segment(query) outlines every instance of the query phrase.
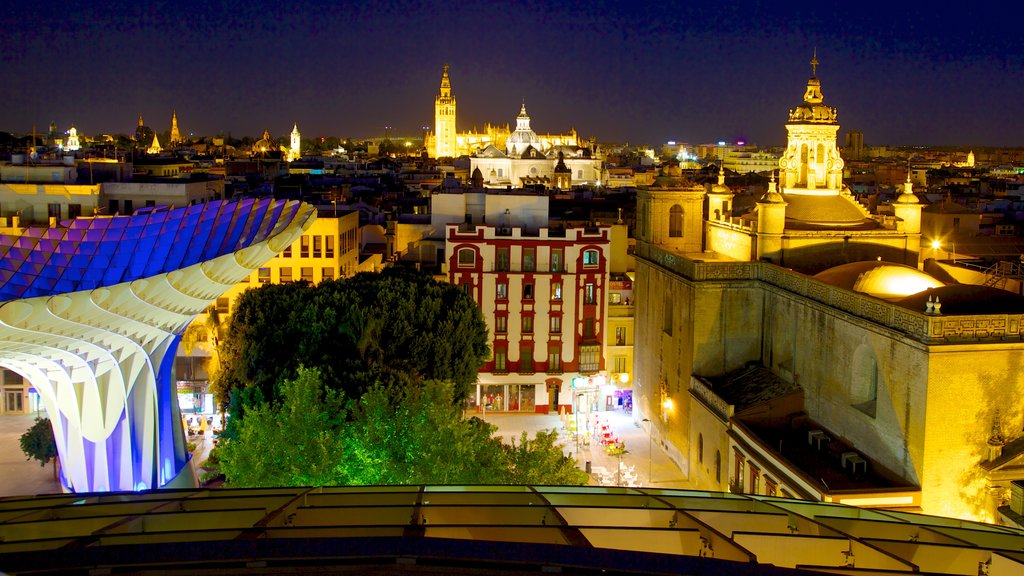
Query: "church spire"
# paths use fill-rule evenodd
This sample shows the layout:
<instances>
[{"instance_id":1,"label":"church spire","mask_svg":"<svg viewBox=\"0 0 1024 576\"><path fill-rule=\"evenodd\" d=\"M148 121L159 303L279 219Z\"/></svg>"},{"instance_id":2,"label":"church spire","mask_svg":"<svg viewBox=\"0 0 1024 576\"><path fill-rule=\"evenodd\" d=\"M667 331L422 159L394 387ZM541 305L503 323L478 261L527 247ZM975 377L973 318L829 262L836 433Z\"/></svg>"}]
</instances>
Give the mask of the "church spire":
<instances>
[{"instance_id":1,"label":"church spire","mask_svg":"<svg viewBox=\"0 0 1024 576\"><path fill-rule=\"evenodd\" d=\"M810 62L812 69L812 78L816 77L816 69L819 63L816 56L816 46L814 49L812 58Z\"/></svg>"},{"instance_id":2,"label":"church spire","mask_svg":"<svg viewBox=\"0 0 1024 576\"><path fill-rule=\"evenodd\" d=\"M171 129L169 137L169 142L172 146L181 142L181 138L180 134L176 115L176 111L172 111L172 120Z\"/></svg>"}]
</instances>

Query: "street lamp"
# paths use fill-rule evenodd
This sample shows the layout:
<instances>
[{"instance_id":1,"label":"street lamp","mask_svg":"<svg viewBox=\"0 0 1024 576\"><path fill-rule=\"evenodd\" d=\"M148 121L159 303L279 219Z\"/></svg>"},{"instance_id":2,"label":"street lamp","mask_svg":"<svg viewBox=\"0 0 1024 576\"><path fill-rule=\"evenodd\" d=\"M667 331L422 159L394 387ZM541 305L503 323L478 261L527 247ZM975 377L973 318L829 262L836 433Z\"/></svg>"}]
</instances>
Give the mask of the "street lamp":
<instances>
[{"instance_id":1,"label":"street lamp","mask_svg":"<svg viewBox=\"0 0 1024 576\"><path fill-rule=\"evenodd\" d=\"M576 395L575 411L576 415L576 428L577 448L577 452L579 452L579 435L580 431L579 424L579 415L581 400L585 395L584 393L580 393Z\"/></svg>"},{"instance_id":2,"label":"street lamp","mask_svg":"<svg viewBox=\"0 0 1024 576\"><path fill-rule=\"evenodd\" d=\"M652 448L653 444L652 439L652 429L653 423L647 418L645 418L641 421L648 423L649 449L648 455L649 457L649 462L648 479L649 485L653 486L652 465Z\"/></svg>"}]
</instances>

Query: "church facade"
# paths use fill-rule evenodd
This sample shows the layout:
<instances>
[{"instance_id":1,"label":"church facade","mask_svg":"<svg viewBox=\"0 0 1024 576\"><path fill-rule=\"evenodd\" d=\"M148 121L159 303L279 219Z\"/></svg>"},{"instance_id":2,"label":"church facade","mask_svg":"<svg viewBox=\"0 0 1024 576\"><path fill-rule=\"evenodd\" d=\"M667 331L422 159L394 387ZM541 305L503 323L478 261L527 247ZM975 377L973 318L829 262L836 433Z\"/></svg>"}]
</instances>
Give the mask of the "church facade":
<instances>
[{"instance_id":1,"label":"church facade","mask_svg":"<svg viewBox=\"0 0 1024 576\"><path fill-rule=\"evenodd\" d=\"M820 83L812 73L802 104L789 113L789 143L780 164L780 175L750 213L732 217L731 193L721 180L709 190L693 183L664 181L638 192L634 415L668 451L695 488L798 497L918 510L931 514L991 520L1007 495L1010 480L1024 478L1024 380L1014 368L1024 361L1024 305L1018 296L983 286L947 285L919 271L920 207L909 186L896 202L894 218L873 216L856 203L841 182L842 161L835 149L836 112L822 103Z\"/></svg>"}]
</instances>

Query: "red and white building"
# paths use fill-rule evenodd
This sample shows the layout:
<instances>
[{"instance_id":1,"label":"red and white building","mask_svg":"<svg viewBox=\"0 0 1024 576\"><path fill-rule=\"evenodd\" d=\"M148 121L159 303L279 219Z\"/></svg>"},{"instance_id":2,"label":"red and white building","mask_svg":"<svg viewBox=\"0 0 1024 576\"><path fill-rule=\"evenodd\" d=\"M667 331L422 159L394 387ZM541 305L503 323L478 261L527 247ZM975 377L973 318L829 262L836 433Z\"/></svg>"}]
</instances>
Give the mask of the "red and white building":
<instances>
[{"instance_id":1,"label":"red and white building","mask_svg":"<svg viewBox=\"0 0 1024 576\"><path fill-rule=\"evenodd\" d=\"M445 225L445 257L449 281L464 288L480 306L489 329L492 356L481 369L476 394L472 400L477 410L546 413L563 409L569 413L574 405L595 405L608 381L605 357L611 228L607 226L556 228L547 227L547 197L530 191L506 191L492 194L464 193L465 222ZM441 195L451 209L460 202L450 193Z\"/></svg>"}]
</instances>

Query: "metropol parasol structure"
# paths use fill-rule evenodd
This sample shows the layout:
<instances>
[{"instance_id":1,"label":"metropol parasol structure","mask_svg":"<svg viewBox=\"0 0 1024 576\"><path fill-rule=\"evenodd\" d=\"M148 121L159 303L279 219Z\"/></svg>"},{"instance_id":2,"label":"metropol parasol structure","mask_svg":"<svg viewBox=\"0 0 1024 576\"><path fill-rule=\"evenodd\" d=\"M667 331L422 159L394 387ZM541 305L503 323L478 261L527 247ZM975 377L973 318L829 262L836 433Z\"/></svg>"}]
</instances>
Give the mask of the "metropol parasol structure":
<instances>
[{"instance_id":1,"label":"metropol parasol structure","mask_svg":"<svg viewBox=\"0 0 1024 576\"><path fill-rule=\"evenodd\" d=\"M25 227L18 235L0 234L0 366L22 374L38 392L51 419L61 463L64 488L73 492L132 491L166 487L194 487L196 478L187 453L172 372L175 353L183 331L211 302L294 241L315 219L315 208L297 201L264 198L218 201L175 209L144 209L131 216L75 218L54 227Z\"/></svg>"}]
</instances>

